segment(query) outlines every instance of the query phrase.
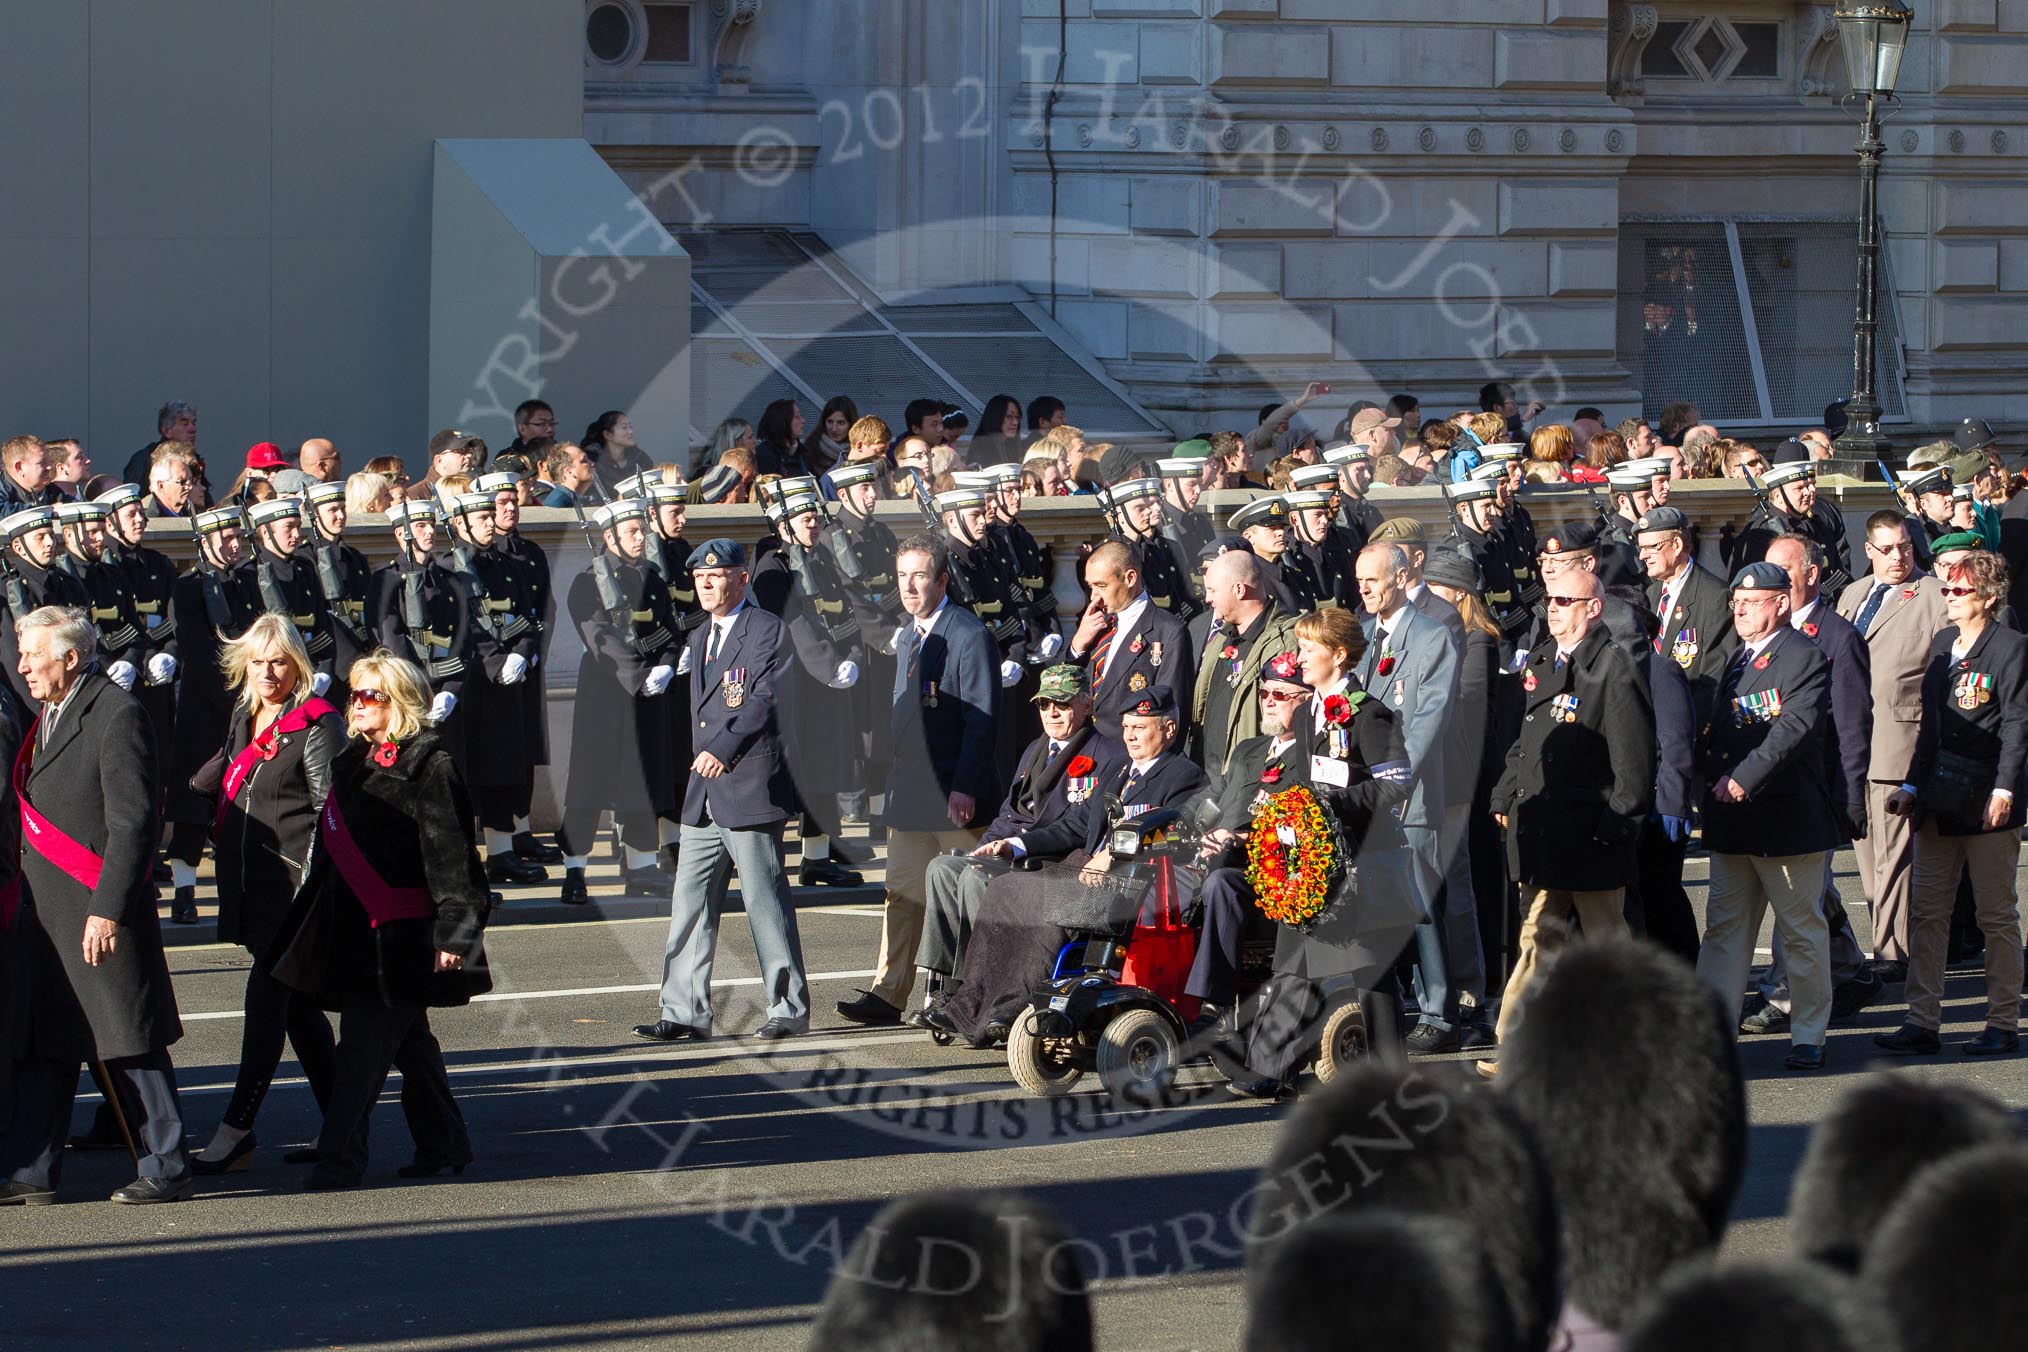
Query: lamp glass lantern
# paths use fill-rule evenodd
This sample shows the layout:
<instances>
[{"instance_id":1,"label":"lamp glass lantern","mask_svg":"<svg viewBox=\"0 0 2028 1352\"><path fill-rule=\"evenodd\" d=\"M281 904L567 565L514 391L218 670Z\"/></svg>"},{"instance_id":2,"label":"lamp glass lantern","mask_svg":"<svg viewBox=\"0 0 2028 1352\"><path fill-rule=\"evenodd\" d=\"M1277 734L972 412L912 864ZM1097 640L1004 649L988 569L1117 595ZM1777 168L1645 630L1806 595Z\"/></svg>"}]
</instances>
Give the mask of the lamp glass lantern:
<instances>
[{"instance_id":1,"label":"lamp glass lantern","mask_svg":"<svg viewBox=\"0 0 2028 1352\"><path fill-rule=\"evenodd\" d=\"M1852 92L1864 96L1891 96L1896 85L1910 27L1911 11L1898 0L1845 0L1835 12Z\"/></svg>"}]
</instances>

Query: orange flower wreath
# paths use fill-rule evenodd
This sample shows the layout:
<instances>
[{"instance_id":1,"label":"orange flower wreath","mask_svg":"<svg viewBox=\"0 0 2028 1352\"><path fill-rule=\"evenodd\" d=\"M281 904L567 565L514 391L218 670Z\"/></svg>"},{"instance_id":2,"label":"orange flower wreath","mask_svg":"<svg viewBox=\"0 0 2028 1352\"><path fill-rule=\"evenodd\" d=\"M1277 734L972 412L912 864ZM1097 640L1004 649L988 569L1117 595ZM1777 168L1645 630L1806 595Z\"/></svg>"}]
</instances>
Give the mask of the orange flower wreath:
<instances>
[{"instance_id":1,"label":"orange flower wreath","mask_svg":"<svg viewBox=\"0 0 2028 1352\"><path fill-rule=\"evenodd\" d=\"M1279 923L1308 930L1325 910L1345 865L1343 841L1334 819L1309 787L1298 785L1270 797L1254 815L1249 834L1246 876L1255 891L1258 910Z\"/></svg>"}]
</instances>

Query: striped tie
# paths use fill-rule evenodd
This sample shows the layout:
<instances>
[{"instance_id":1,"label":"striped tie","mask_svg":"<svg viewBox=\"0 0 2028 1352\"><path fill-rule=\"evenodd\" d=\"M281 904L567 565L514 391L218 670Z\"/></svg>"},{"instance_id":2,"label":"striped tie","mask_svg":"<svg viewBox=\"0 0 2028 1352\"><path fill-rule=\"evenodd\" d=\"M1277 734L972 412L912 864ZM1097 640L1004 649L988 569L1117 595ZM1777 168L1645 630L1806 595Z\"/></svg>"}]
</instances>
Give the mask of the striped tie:
<instances>
[{"instance_id":1,"label":"striped tie","mask_svg":"<svg viewBox=\"0 0 2028 1352\"><path fill-rule=\"evenodd\" d=\"M1092 655L1093 686L1094 690L1104 682L1107 669L1107 662L1117 634L1117 621L1113 621L1099 638Z\"/></svg>"}]
</instances>

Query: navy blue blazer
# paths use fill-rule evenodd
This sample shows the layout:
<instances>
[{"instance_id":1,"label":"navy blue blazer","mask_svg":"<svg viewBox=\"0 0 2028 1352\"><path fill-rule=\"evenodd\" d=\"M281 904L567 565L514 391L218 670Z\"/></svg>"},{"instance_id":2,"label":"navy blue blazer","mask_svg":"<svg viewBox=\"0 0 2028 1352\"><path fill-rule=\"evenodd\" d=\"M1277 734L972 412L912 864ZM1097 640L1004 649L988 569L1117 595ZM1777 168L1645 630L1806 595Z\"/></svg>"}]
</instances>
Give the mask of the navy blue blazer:
<instances>
[{"instance_id":1,"label":"navy blue blazer","mask_svg":"<svg viewBox=\"0 0 2028 1352\"><path fill-rule=\"evenodd\" d=\"M697 753L710 753L729 768L714 780L690 774L683 806L683 824L701 826L709 822L731 829L755 829L783 822L793 813L797 800L782 748L777 701L789 658L783 623L749 599L736 615L715 662L705 662L712 623L701 624L689 638L691 738Z\"/></svg>"},{"instance_id":2,"label":"navy blue blazer","mask_svg":"<svg viewBox=\"0 0 2028 1352\"><path fill-rule=\"evenodd\" d=\"M1187 725L1195 688L1194 652L1186 623L1149 601L1129 631L1116 634L1102 685L1095 690L1093 721L1103 735L1116 740L1120 734L1120 714L1155 686L1167 686L1176 698L1180 712L1179 722ZM1069 659L1089 668L1092 654L1075 654Z\"/></svg>"},{"instance_id":3,"label":"navy blue blazer","mask_svg":"<svg viewBox=\"0 0 2028 1352\"><path fill-rule=\"evenodd\" d=\"M1827 761L1833 751L1830 739L1831 681L1829 661L1808 637L1785 624L1770 638L1759 659L1728 667L1717 683L1710 721L1700 739L1700 763L1706 795L1703 804L1704 843L1709 851L1768 857L1792 856L1835 848L1847 842L1848 832L1841 807L1832 803ZM1742 803L1723 803L1712 795L1712 787L1729 775L1748 795Z\"/></svg>"},{"instance_id":4,"label":"navy blue blazer","mask_svg":"<svg viewBox=\"0 0 2028 1352\"><path fill-rule=\"evenodd\" d=\"M1641 642L1636 663L1646 671L1655 716L1657 751L1654 810L1657 815L1690 820L1697 802L1696 745L1699 727L1688 677L1673 660L1640 660L1653 656L1646 643Z\"/></svg>"},{"instance_id":5,"label":"navy blue blazer","mask_svg":"<svg viewBox=\"0 0 2028 1352\"><path fill-rule=\"evenodd\" d=\"M1108 826L1103 801L1108 794L1116 795L1132 815L1167 807L1182 807L1207 784L1204 770L1172 747L1156 760L1131 792L1123 792L1132 763L1123 756L1099 781L1093 794L1055 823L1022 836L1023 847L1027 855L1060 858L1081 847L1091 854L1103 844Z\"/></svg>"},{"instance_id":6,"label":"navy blue blazer","mask_svg":"<svg viewBox=\"0 0 2028 1352\"><path fill-rule=\"evenodd\" d=\"M1000 647L979 619L954 603L945 604L926 640L916 647L913 619L896 660L890 727L892 752L884 817L891 830L924 831L952 830L947 801L952 792L970 793L976 803L975 821L1002 797L994 767L1000 694Z\"/></svg>"},{"instance_id":7,"label":"navy blue blazer","mask_svg":"<svg viewBox=\"0 0 2028 1352\"><path fill-rule=\"evenodd\" d=\"M1128 759L1122 745L1101 735L1088 723L1072 733L1054 758L1047 756L1049 736L1039 735L1020 756L1017 772L999 812L982 837L981 844L1005 839L1056 824L1078 805ZM1093 761L1090 773L1073 778L1065 772L1081 755Z\"/></svg>"},{"instance_id":8,"label":"navy blue blazer","mask_svg":"<svg viewBox=\"0 0 2028 1352\"><path fill-rule=\"evenodd\" d=\"M1836 802L1863 808L1870 770L1873 717L1869 648L1850 621L1837 614L1829 598L1819 598L1801 632L1815 643L1831 663L1831 736L1830 783Z\"/></svg>"}]
</instances>

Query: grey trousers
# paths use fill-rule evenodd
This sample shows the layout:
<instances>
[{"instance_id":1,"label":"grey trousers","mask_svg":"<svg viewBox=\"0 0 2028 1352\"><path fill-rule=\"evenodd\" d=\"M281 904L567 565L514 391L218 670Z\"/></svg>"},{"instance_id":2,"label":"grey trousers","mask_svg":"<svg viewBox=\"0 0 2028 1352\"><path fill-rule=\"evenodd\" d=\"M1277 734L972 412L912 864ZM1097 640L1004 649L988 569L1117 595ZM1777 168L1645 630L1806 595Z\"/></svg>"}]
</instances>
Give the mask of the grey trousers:
<instances>
[{"instance_id":1,"label":"grey trousers","mask_svg":"<svg viewBox=\"0 0 2028 1352\"><path fill-rule=\"evenodd\" d=\"M916 957L916 967L947 977L956 973L982 907L989 882L1011 870L1010 862L996 858L940 855L932 859L925 870L926 911Z\"/></svg>"},{"instance_id":2,"label":"grey trousers","mask_svg":"<svg viewBox=\"0 0 2028 1352\"><path fill-rule=\"evenodd\" d=\"M783 867L782 823L763 828L736 831L716 825L682 826L660 998L662 1018L708 1030L712 1024L710 984L718 935L718 923L736 867L748 921L758 957L768 1018L784 1018L806 1027L809 1016L808 991L796 922Z\"/></svg>"},{"instance_id":3,"label":"grey trousers","mask_svg":"<svg viewBox=\"0 0 2028 1352\"><path fill-rule=\"evenodd\" d=\"M1485 997L1485 964L1478 931L1477 912L1467 872L1462 892L1442 888L1451 870L1443 859L1438 828L1404 825L1403 833L1411 852L1417 883L1431 910L1431 919L1417 927L1415 987L1421 1022L1444 1031L1473 1022ZM1447 821L1454 813L1461 824L1469 806L1444 810Z\"/></svg>"},{"instance_id":4,"label":"grey trousers","mask_svg":"<svg viewBox=\"0 0 2028 1352\"><path fill-rule=\"evenodd\" d=\"M41 1188L55 1188L59 1182L77 1089L80 1063L35 1058L14 1062L14 1101L0 1165L13 1180ZM126 1123L138 1153L138 1177L179 1180L189 1172L175 1073L167 1049L158 1049L136 1057L108 1059L104 1064L110 1078L124 1083L123 1102L139 1105L143 1117Z\"/></svg>"},{"instance_id":5,"label":"grey trousers","mask_svg":"<svg viewBox=\"0 0 2028 1352\"><path fill-rule=\"evenodd\" d=\"M1841 895L1830 880L1830 863L1827 855L1823 910L1829 927L1830 945L1829 949L1831 981L1834 994L1837 987L1859 977L1866 969L1865 957L1857 942ZM1764 974L1755 981L1755 988L1770 1006L1787 1014L1790 1004L1786 965L1782 945L1775 942L1772 962Z\"/></svg>"}]
</instances>

